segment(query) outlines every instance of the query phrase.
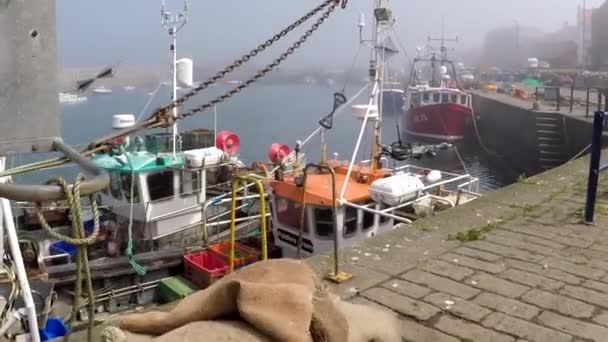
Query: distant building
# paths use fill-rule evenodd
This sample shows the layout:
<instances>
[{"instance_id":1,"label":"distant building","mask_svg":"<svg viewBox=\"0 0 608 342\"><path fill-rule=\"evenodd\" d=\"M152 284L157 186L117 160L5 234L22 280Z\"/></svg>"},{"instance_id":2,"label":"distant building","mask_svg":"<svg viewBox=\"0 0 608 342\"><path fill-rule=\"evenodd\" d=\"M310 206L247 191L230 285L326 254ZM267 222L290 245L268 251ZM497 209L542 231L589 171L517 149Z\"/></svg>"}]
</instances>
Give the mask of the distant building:
<instances>
[{"instance_id":1,"label":"distant building","mask_svg":"<svg viewBox=\"0 0 608 342\"><path fill-rule=\"evenodd\" d=\"M579 6L577 10L577 23L576 25L578 38L577 41L577 55L578 65L585 67L590 65L591 48L592 38L592 32L593 10L592 8L584 8Z\"/></svg>"},{"instance_id":2,"label":"distant building","mask_svg":"<svg viewBox=\"0 0 608 342\"><path fill-rule=\"evenodd\" d=\"M597 70L608 71L608 1L593 11L592 20L591 54L591 70Z\"/></svg>"}]
</instances>

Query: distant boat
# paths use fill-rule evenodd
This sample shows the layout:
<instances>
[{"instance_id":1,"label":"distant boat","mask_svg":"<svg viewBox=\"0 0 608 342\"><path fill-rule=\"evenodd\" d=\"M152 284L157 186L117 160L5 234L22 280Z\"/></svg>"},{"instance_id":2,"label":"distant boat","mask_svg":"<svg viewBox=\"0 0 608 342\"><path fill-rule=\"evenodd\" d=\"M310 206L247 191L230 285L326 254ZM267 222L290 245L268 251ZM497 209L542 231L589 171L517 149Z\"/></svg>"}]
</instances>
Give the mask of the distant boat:
<instances>
[{"instance_id":1,"label":"distant boat","mask_svg":"<svg viewBox=\"0 0 608 342\"><path fill-rule=\"evenodd\" d=\"M237 85L242 83L242 81L236 80L231 80L226 83L231 84L237 84Z\"/></svg>"},{"instance_id":2,"label":"distant boat","mask_svg":"<svg viewBox=\"0 0 608 342\"><path fill-rule=\"evenodd\" d=\"M124 86L123 89L128 92L134 91L137 88L133 86Z\"/></svg>"},{"instance_id":3,"label":"distant boat","mask_svg":"<svg viewBox=\"0 0 608 342\"><path fill-rule=\"evenodd\" d=\"M85 102L89 99L87 97L76 95L78 94L64 93L59 93L59 102L62 104L76 104Z\"/></svg>"},{"instance_id":4,"label":"distant boat","mask_svg":"<svg viewBox=\"0 0 608 342\"><path fill-rule=\"evenodd\" d=\"M100 86L93 89L92 92L96 94L111 94L112 92L112 90L103 86Z\"/></svg>"}]
</instances>

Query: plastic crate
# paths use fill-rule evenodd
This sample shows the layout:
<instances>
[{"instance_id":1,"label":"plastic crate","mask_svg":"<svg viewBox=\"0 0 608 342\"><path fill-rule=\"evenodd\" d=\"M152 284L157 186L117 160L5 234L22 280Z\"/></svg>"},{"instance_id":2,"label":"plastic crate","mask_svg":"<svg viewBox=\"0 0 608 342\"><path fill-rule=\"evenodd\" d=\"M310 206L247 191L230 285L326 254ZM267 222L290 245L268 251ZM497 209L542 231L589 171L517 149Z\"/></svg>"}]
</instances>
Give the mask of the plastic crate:
<instances>
[{"instance_id":1,"label":"plastic crate","mask_svg":"<svg viewBox=\"0 0 608 342\"><path fill-rule=\"evenodd\" d=\"M260 259L260 253L253 249L243 245L237 242L235 245L235 257L234 262L235 268L239 268L255 262ZM208 251L215 255L223 261L229 266L230 260L230 255L231 245L229 241L209 245Z\"/></svg>"},{"instance_id":2,"label":"plastic crate","mask_svg":"<svg viewBox=\"0 0 608 342\"><path fill-rule=\"evenodd\" d=\"M69 255L70 259L73 261L77 253L77 249L75 246L68 243L64 241L59 241L52 243L49 247L49 253L52 255L65 255L65 254Z\"/></svg>"},{"instance_id":3,"label":"plastic crate","mask_svg":"<svg viewBox=\"0 0 608 342\"><path fill-rule=\"evenodd\" d=\"M195 253L184 255L184 276L193 283L201 288L205 288L224 276L228 271L229 267L227 263L209 251L204 251Z\"/></svg>"},{"instance_id":4,"label":"plastic crate","mask_svg":"<svg viewBox=\"0 0 608 342\"><path fill-rule=\"evenodd\" d=\"M180 300L191 294L197 290L196 286L189 281L180 276L175 276L173 277L169 277L161 280L159 287L159 294L162 301L166 303L170 303L175 301Z\"/></svg>"}]
</instances>

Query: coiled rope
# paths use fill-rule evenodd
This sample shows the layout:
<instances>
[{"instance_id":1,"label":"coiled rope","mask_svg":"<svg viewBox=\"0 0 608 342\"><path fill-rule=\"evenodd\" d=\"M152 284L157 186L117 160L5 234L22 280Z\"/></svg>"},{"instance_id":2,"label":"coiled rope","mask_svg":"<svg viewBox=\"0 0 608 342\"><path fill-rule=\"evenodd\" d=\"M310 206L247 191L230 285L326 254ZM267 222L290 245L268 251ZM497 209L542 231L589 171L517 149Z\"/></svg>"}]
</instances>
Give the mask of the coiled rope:
<instances>
[{"instance_id":1,"label":"coiled rope","mask_svg":"<svg viewBox=\"0 0 608 342\"><path fill-rule=\"evenodd\" d=\"M87 247L95 243L99 234L99 213L96 201L92 198L91 209L92 207L94 226L93 231L89 237L86 237L84 227L80 191L80 187L85 178L82 174L79 174L72 188L63 178L53 178L46 183L51 184L59 185L62 189L66 197L67 202L70 209L72 226L72 237L67 236L54 232L44 217L41 203L36 203L37 207L36 213L38 220L43 228L52 238L63 241L77 248L76 267L76 277L74 299L71 316L69 320L70 323L77 315L82 295L83 275L85 276L85 284L89 300L88 311L87 340L91 342L95 311L94 308L94 295L92 283L91 274L88 258ZM65 338L66 341L69 337L69 331Z\"/></svg>"}]
</instances>

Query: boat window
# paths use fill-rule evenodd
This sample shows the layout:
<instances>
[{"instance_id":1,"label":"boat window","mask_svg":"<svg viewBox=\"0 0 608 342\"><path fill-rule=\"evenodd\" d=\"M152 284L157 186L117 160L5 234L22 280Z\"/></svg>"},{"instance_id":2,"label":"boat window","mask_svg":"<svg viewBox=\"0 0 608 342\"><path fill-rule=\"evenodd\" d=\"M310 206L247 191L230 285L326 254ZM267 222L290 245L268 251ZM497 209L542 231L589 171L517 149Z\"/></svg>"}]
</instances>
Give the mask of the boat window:
<instances>
[{"instance_id":1,"label":"boat window","mask_svg":"<svg viewBox=\"0 0 608 342\"><path fill-rule=\"evenodd\" d=\"M293 202L284 198L277 198L276 203L277 221L282 225L299 231L301 221L302 207L301 203ZM308 219L305 215L304 228L304 232L307 233L309 232L308 225Z\"/></svg>"},{"instance_id":2,"label":"boat window","mask_svg":"<svg viewBox=\"0 0 608 342\"><path fill-rule=\"evenodd\" d=\"M127 201L134 203L138 203L142 200L140 200L138 183L136 176L131 174L122 174L120 175L122 190ZM133 198L131 198L131 187L132 181L134 181L133 186Z\"/></svg>"},{"instance_id":3,"label":"boat window","mask_svg":"<svg viewBox=\"0 0 608 342\"><path fill-rule=\"evenodd\" d=\"M430 95L428 93L424 93L423 96L423 103L428 103L430 99Z\"/></svg>"},{"instance_id":4,"label":"boat window","mask_svg":"<svg viewBox=\"0 0 608 342\"><path fill-rule=\"evenodd\" d=\"M465 95L461 95L460 99L460 103L463 105L466 105L467 103L467 96Z\"/></svg>"},{"instance_id":5,"label":"boat window","mask_svg":"<svg viewBox=\"0 0 608 342\"><path fill-rule=\"evenodd\" d=\"M418 93L414 93L416 94L412 94L412 98L411 103L413 105L419 105L420 103L420 94Z\"/></svg>"},{"instance_id":6,"label":"boat window","mask_svg":"<svg viewBox=\"0 0 608 342\"><path fill-rule=\"evenodd\" d=\"M147 175L147 182L150 199L152 201L163 199L174 196L174 185L173 181L174 177L173 171L163 171L163 172Z\"/></svg>"},{"instance_id":7,"label":"boat window","mask_svg":"<svg viewBox=\"0 0 608 342\"><path fill-rule=\"evenodd\" d=\"M449 103L449 94L445 93L443 93L442 96L442 103Z\"/></svg>"},{"instance_id":8,"label":"boat window","mask_svg":"<svg viewBox=\"0 0 608 342\"><path fill-rule=\"evenodd\" d=\"M451 101L449 102L456 103L458 102L458 95L454 94L451 95Z\"/></svg>"},{"instance_id":9,"label":"boat window","mask_svg":"<svg viewBox=\"0 0 608 342\"><path fill-rule=\"evenodd\" d=\"M122 200L121 184L120 177L119 173L115 172L111 172L110 175L110 192L111 194L115 199Z\"/></svg>"},{"instance_id":10,"label":"boat window","mask_svg":"<svg viewBox=\"0 0 608 342\"><path fill-rule=\"evenodd\" d=\"M199 180L199 176L198 172L193 172L186 170L181 171L180 194L182 197L187 196L199 191L201 187ZM204 172L206 171L201 171Z\"/></svg>"},{"instance_id":11,"label":"boat window","mask_svg":"<svg viewBox=\"0 0 608 342\"><path fill-rule=\"evenodd\" d=\"M330 208L317 208L314 210L315 220L316 232L319 237L325 239L329 238L333 238L334 234L333 215L333 210Z\"/></svg>"},{"instance_id":12,"label":"boat window","mask_svg":"<svg viewBox=\"0 0 608 342\"><path fill-rule=\"evenodd\" d=\"M351 207L347 207L345 211L344 222L344 237L350 237L356 234L357 228L357 211L359 210Z\"/></svg>"},{"instance_id":13,"label":"boat window","mask_svg":"<svg viewBox=\"0 0 608 342\"><path fill-rule=\"evenodd\" d=\"M362 224L362 230L365 231L366 231L373 228L374 224L374 222L375 214L372 213L367 211L363 211Z\"/></svg>"},{"instance_id":14,"label":"boat window","mask_svg":"<svg viewBox=\"0 0 608 342\"><path fill-rule=\"evenodd\" d=\"M438 93L434 93L433 96L433 102L438 103L440 102L440 94Z\"/></svg>"}]
</instances>

